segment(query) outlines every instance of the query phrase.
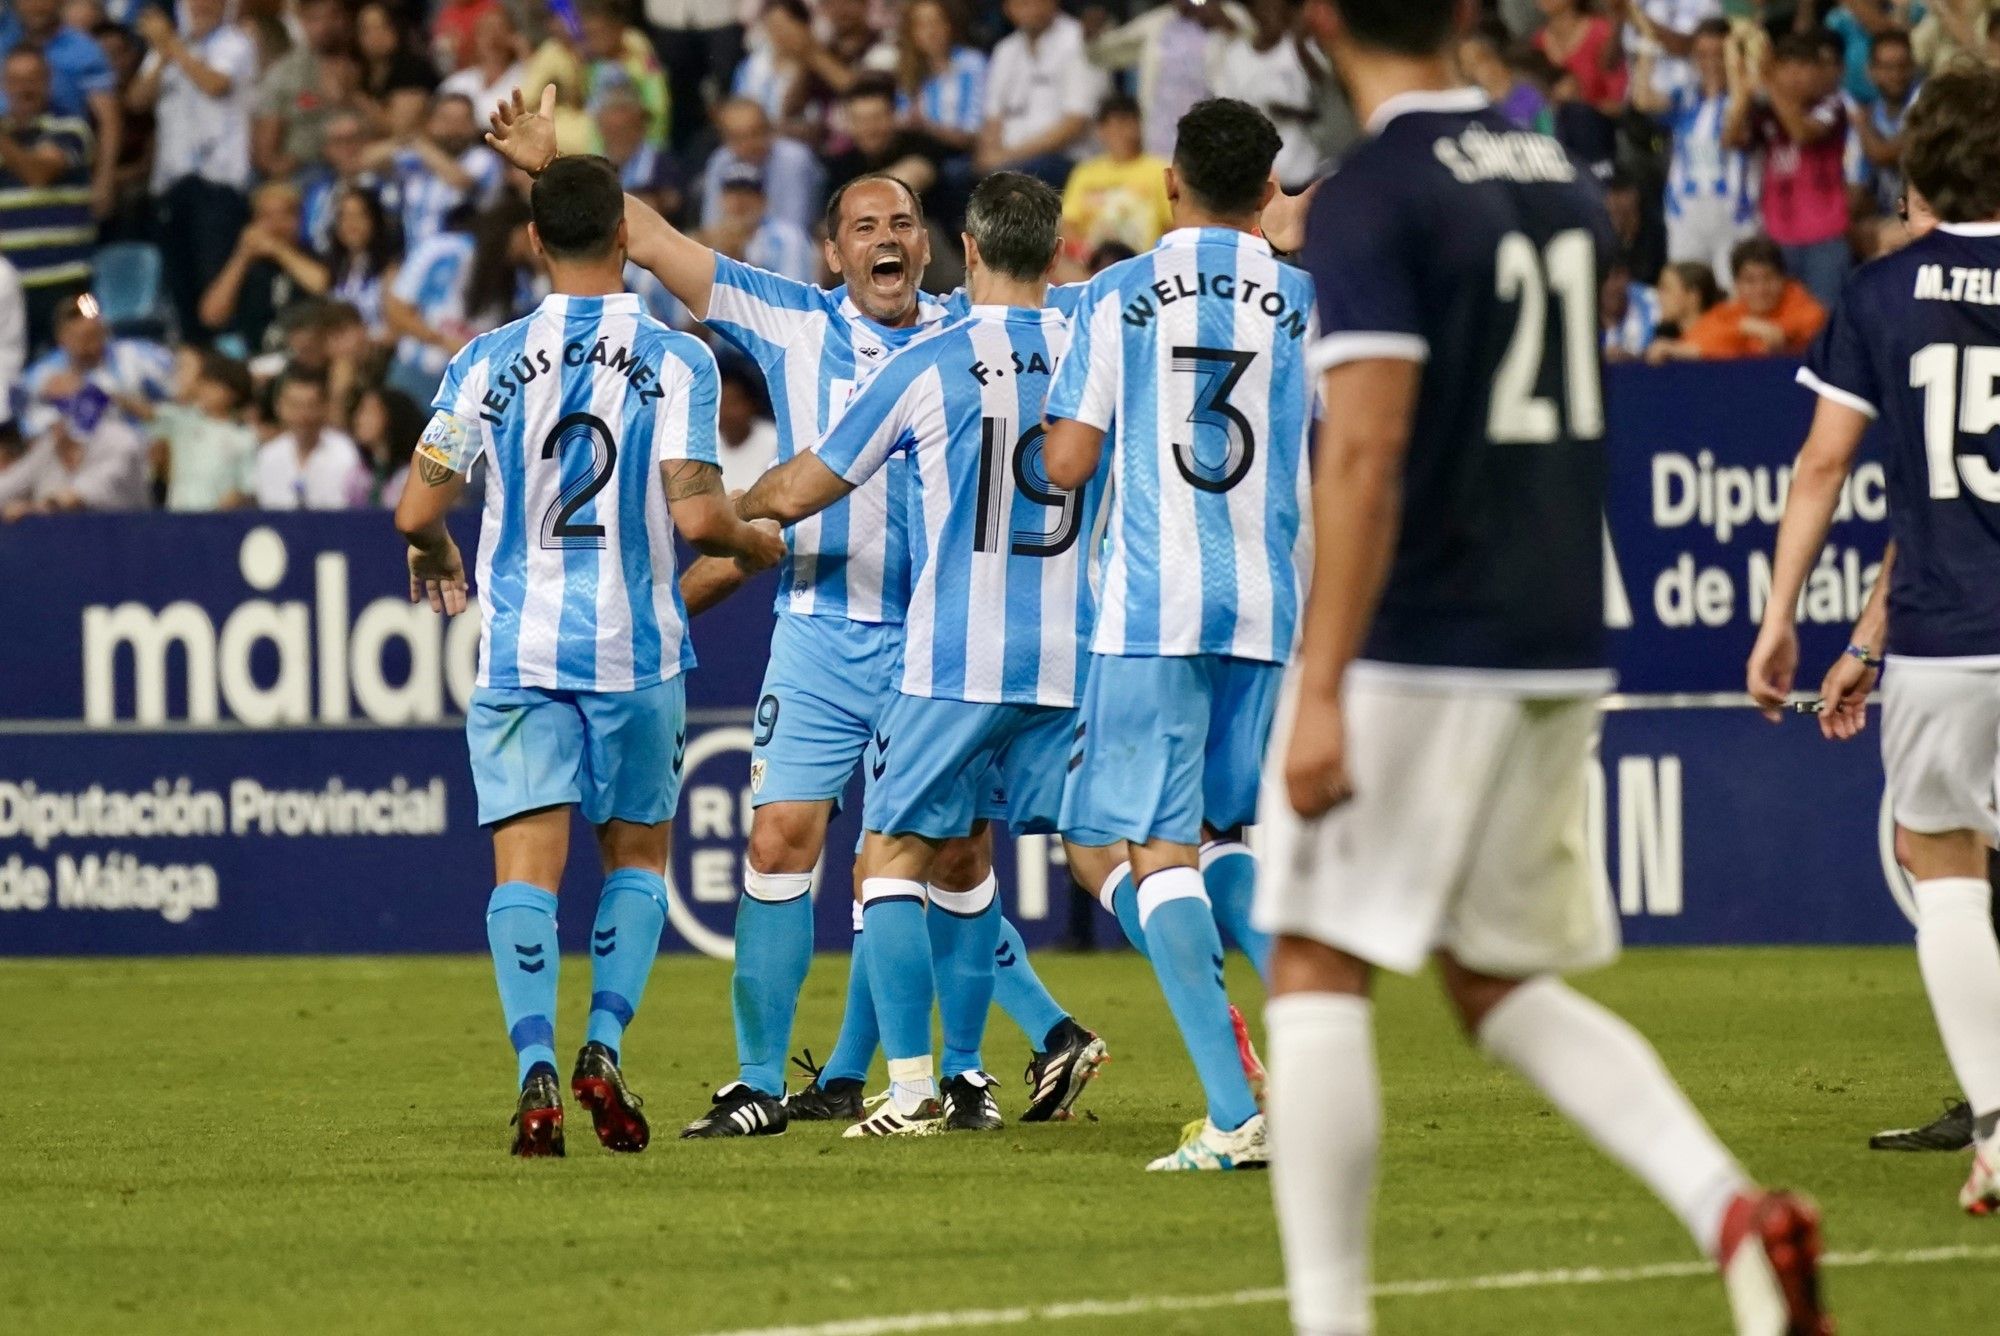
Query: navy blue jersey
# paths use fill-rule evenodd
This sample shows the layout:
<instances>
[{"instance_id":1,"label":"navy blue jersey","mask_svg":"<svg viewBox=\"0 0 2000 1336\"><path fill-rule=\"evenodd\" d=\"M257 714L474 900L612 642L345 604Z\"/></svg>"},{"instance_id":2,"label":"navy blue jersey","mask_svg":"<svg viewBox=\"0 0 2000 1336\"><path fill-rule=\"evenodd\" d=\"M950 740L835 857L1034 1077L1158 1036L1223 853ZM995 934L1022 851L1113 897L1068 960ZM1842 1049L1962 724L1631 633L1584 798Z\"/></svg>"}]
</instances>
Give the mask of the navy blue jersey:
<instances>
[{"instance_id":1,"label":"navy blue jersey","mask_svg":"<svg viewBox=\"0 0 2000 1336\"><path fill-rule=\"evenodd\" d=\"M1602 514L1606 475L1597 296L1611 232L1596 183L1553 139L1519 130L1472 89L1400 95L1371 118L1369 136L1320 190L1310 215L1305 262L1315 281L1322 333L1311 360L1316 371L1361 359L1394 358L1423 362L1420 395L1405 463L1401 528L1382 602L1361 657L1377 663L1500 674L1522 692L1588 691L1604 686ZM1337 400L1323 407L1332 419L1343 411Z\"/></svg>"},{"instance_id":2,"label":"navy blue jersey","mask_svg":"<svg viewBox=\"0 0 2000 1336\"><path fill-rule=\"evenodd\" d=\"M1889 650L1897 655L1930 658L2000 657L2000 224L1945 225L1900 251L1863 267L1849 278L1834 316L1810 352L1798 379L1816 392L1884 421L1890 525L1898 547L1890 589Z\"/></svg>"}]
</instances>

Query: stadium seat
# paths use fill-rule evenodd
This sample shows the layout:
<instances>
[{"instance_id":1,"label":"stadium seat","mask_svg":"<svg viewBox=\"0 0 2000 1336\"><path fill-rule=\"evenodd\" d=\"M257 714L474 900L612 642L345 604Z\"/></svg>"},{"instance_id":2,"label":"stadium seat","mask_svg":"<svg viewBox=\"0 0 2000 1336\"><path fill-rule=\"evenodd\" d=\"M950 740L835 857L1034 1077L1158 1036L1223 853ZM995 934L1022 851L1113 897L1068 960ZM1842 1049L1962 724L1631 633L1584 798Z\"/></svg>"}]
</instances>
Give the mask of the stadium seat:
<instances>
[{"instance_id":1,"label":"stadium seat","mask_svg":"<svg viewBox=\"0 0 2000 1336\"><path fill-rule=\"evenodd\" d=\"M92 288L106 322L116 333L163 337L170 332L171 316L162 296L162 257L157 247L145 242L120 242L102 247L96 255Z\"/></svg>"}]
</instances>

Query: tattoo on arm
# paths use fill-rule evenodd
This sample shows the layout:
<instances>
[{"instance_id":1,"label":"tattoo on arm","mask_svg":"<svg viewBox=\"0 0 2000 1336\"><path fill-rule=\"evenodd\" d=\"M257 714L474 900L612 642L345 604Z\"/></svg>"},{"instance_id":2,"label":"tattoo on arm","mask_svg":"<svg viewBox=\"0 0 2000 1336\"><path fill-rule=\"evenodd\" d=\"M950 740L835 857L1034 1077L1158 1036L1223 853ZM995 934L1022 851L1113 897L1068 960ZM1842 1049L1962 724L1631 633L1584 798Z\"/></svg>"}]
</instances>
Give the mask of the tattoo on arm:
<instances>
[{"instance_id":1,"label":"tattoo on arm","mask_svg":"<svg viewBox=\"0 0 2000 1336\"><path fill-rule=\"evenodd\" d=\"M708 493L720 494L724 491L718 466L696 461L683 460L667 463L665 470L666 500L671 503Z\"/></svg>"},{"instance_id":2,"label":"tattoo on arm","mask_svg":"<svg viewBox=\"0 0 2000 1336\"><path fill-rule=\"evenodd\" d=\"M419 479L425 484L434 487L444 486L453 478L454 472L449 466L426 455L418 454L416 458Z\"/></svg>"}]
</instances>

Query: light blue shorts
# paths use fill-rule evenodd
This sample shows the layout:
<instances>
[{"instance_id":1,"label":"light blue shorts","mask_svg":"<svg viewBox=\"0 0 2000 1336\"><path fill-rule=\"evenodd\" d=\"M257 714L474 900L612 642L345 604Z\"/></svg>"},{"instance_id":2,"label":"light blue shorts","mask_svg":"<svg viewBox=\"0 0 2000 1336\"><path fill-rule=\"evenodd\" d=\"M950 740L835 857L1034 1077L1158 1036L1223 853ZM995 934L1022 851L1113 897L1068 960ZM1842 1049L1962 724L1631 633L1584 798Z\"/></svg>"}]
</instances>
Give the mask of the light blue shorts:
<instances>
[{"instance_id":1,"label":"light blue shorts","mask_svg":"<svg viewBox=\"0 0 2000 1336\"><path fill-rule=\"evenodd\" d=\"M877 731L863 813L866 830L889 834L912 834L941 839L970 834L979 819L1004 818L1015 834L1054 834L1060 813L1064 771L1077 713L1066 707L981 703L898 694L893 698Z\"/></svg>"},{"instance_id":2,"label":"light blue shorts","mask_svg":"<svg viewBox=\"0 0 2000 1336\"><path fill-rule=\"evenodd\" d=\"M1225 656L1131 657L1092 655L1063 797L1060 828L1068 838L1088 846L1156 839L1190 845L1201 843L1203 825L1225 832L1255 820L1261 770L1282 677L1282 665Z\"/></svg>"},{"instance_id":3,"label":"light blue shorts","mask_svg":"<svg viewBox=\"0 0 2000 1336\"><path fill-rule=\"evenodd\" d=\"M837 805L870 743L878 718L895 691L901 664L903 629L900 625L859 623L844 618L779 614L773 632L763 690L754 713L751 779L753 807L776 802L833 800Z\"/></svg>"},{"instance_id":4,"label":"light blue shorts","mask_svg":"<svg viewBox=\"0 0 2000 1336\"><path fill-rule=\"evenodd\" d=\"M614 819L645 825L669 821L677 808L686 740L684 680L678 677L639 690L605 693L534 688L476 688L465 722L481 825L549 807L577 805L593 826Z\"/></svg>"}]
</instances>

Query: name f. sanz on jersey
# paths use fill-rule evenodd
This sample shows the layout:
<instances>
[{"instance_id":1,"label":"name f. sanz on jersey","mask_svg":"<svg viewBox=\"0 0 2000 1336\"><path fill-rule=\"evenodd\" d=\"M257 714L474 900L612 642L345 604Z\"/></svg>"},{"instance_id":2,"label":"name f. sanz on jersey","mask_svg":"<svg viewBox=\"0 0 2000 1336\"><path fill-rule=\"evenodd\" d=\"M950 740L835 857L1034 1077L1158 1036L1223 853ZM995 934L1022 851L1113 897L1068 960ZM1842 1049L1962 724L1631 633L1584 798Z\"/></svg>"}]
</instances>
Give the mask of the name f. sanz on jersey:
<instances>
[{"instance_id":1,"label":"name f. sanz on jersey","mask_svg":"<svg viewBox=\"0 0 2000 1336\"><path fill-rule=\"evenodd\" d=\"M670 679L695 664L675 572L674 537L660 465L675 459L717 464L718 371L713 356L699 341L645 317L635 296L550 296L532 314L476 339L454 357L432 405L440 414L427 434L427 447L462 471L483 454L488 470L475 581L483 615L477 685L605 692L628 691ZM442 430L463 435L456 446L428 439Z\"/></svg>"}]
</instances>

